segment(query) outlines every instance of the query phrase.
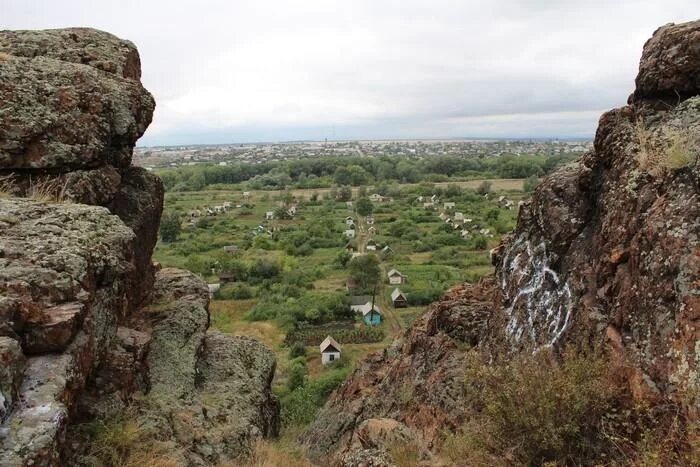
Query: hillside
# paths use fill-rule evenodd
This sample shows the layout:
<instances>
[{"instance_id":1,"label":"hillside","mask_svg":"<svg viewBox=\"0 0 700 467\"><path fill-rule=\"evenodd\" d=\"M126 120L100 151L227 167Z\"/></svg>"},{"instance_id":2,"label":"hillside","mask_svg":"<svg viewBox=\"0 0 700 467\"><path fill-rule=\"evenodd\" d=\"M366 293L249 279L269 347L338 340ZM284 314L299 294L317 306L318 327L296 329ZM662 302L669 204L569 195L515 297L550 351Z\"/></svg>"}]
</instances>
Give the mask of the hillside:
<instances>
[{"instance_id":1,"label":"hillside","mask_svg":"<svg viewBox=\"0 0 700 467\"><path fill-rule=\"evenodd\" d=\"M698 248L700 171L700 21L661 27L644 46L635 88L626 106L606 113L600 119L593 152L546 177L520 212L515 232L492 252L496 273L474 285L459 285L433 306L392 346L365 359L334 394L301 438L313 460L330 459L346 465L393 465L412 457L438 464L481 465L540 464L544 462L594 464L692 465L698 462L699 317L700 252Z\"/></svg>"}]
</instances>

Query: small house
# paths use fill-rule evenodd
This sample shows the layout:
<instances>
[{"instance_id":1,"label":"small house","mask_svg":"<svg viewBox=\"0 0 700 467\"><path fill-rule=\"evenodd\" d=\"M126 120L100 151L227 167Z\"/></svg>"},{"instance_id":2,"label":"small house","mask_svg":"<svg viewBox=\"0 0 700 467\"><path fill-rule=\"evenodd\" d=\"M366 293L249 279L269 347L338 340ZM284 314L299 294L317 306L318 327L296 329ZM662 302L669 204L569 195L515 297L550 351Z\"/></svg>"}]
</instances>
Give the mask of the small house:
<instances>
[{"instance_id":1,"label":"small house","mask_svg":"<svg viewBox=\"0 0 700 467\"><path fill-rule=\"evenodd\" d=\"M355 238L356 233L354 229L349 229L345 230L344 234L346 238L351 239Z\"/></svg>"},{"instance_id":2,"label":"small house","mask_svg":"<svg viewBox=\"0 0 700 467\"><path fill-rule=\"evenodd\" d=\"M346 208L349 210L353 210L353 205L352 201L346 201Z\"/></svg>"},{"instance_id":3,"label":"small house","mask_svg":"<svg viewBox=\"0 0 700 467\"><path fill-rule=\"evenodd\" d=\"M380 308L375 304L373 308L370 302L369 306L365 307L362 312L363 316L363 320L367 325L371 326L375 326L381 324L382 320L382 316Z\"/></svg>"},{"instance_id":4,"label":"small house","mask_svg":"<svg viewBox=\"0 0 700 467\"><path fill-rule=\"evenodd\" d=\"M220 272L218 276L219 276L220 283L226 283L235 282L236 280L236 276L234 272L230 271L223 271L221 272Z\"/></svg>"},{"instance_id":5,"label":"small house","mask_svg":"<svg viewBox=\"0 0 700 467\"><path fill-rule=\"evenodd\" d=\"M364 309L371 306L372 297L367 295L361 295L357 296L350 296L349 299L350 309L357 313L362 313Z\"/></svg>"},{"instance_id":6,"label":"small house","mask_svg":"<svg viewBox=\"0 0 700 467\"><path fill-rule=\"evenodd\" d=\"M224 202L222 206L225 208L223 209L230 209L232 207L232 203L228 201L227 201L225 202Z\"/></svg>"},{"instance_id":7,"label":"small house","mask_svg":"<svg viewBox=\"0 0 700 467\"><path fill-rule=\"evenodd\" d=\"M367 251L376 251L377 249L377 243L375 240L371 239L367 241L366 248Z\"/></svg>"},{"instance_id":8,"label":"small house","mask_svg":"<svg viewBox=\"0 0 700 467\"><path fill-rule=\"evenodd\" d=\"M248 191L244 191L243 194L244 199L249 199L251 195L252 194Z\"/></svg>"},{"instance_id":9,"label":"small house","mask_svg":"<svg viewBox=\"0 0 700 467\"><path fill-rule=\"evenodd\" d=\"M430 199L431 202L436 203L439 201L439 197L437 195L433 194Z\"/></svg>"},{"instance_id":10,"label":"small house","mask_svg":"<svg viewBox=\"0 0 700 467\"><path fill-rule=\"evenodd\" d=\"M234 245L229 245L223 247L224 252L234 254L232 253L236 253L240 250L238 246Z\"/></svg>"},{"instance_id":11,"label":"small house","mask_svg":"<svg viewBox=\"0 0 700 467\"><path fill-rule=\"evenodd\" d=\"M220 284L218 283L214 283L212 284L208 284L208 288L209 294L210 299L213 299L216 293L220 292Z\"/></svg>"},{"instance_id":12,"label":"small house","mask_svg":"<svg viewBox=\"0 0 700 467\"><path fill-rule=\"evenodd\" d=\"M345 218L345 222L346 226L353 226L354 224L354 219L352 216L348 216Z\"/></svg>"},{"instance_id":13,"label":"small house","mask_svg":"<svg viewBox=\"0 0 700 467\"><path fill-rule=\"evenodd\" d=\"M393 250L387 245L381 249L380 253L383 258L386 258L390 256L393 252Z\"/></svg>"},{"instance_id":14,"label":"small house","mask_svg":"<svg viewBox=\"0 0 700 467\"><path fill-rule=\"evenodd\" d=\"M321 361L324 366L335 361L339 360L341 356L341 348L337 341L334 340L331 336L327 336L324 340L320 345L319 348L321 355Z\"/></svg>"},{"instance_id":15,"label":"small house","mask_svg":"<svg viewBox=\"0 0 700 467\"><path fill-rule=\"evenodd\" d=\"M391 294L391 299L394 307L397 308L408 307L407 297L399 288L395 288Z\"/></svg>"},{"instance_id":16,"label":"small house","mask_svg":"<svg viewBox=\"0 0 700 467\"><path fill-rule=\"evenodd\" d=\"M375 221L373 216L367 216L365 220L368 225L373 225Z\"/></svg>"},{"instance_id":17,"label":"small house","mask_svg":"<svg viewBox=\"0 0 700 467\"><path fill-rule=\"evenodd\" d=\"M287 209L287 214L292 217L294 217L297 213L297 206L293 205Z\"/></svg>"},{"instance_id":18,"label":"small house","mask_svg":"<svg viewBox=\"0 0 700 467\"><path fill-rule=\"evenodd\" d=\"M461 212L455 212L454 217L454 221L457 222L461 223L465 221L465 218L463 213Z\"/></svg>"},{"instance_id":19,"label":"small house","mask_svg":"<svg viewBox=\"0 0 700 467\"><path fill-rule=\"evenodd\" d=\"M424 202L423 204L423 208L428 209L433 209L434 207L434 203L430 202Z\"/></svg>"},{"instance_id":20,"label":"small house","mask_svg":"<svg viewBox=\"0 0 700 467\"><path fill-rule=\"evenodd\" d=\"M267 211L265 215L266 220L273 220L274 218L274 211Z\"/></svg>"},{"instance_id":21,"label":"small house","mask_svg":"<svg viewBox=\"0 0 700 467\"><path fill-rule=\"evenodd\" d=\"M453 202L446 202L443 204L443 208L446 210L451 210L455 209L455 203Z\"/></svg>"},{"instance_id":22,"label":"small house","mask_svg":"<svg viewBox=\"0 0 700 467\"><path fill-rule=\"evenodd\" d=\"M373 193L368 197L370 201L375 202L379 202L383 201L383 196L377 193Z\"/></svg>"},{"instance_id":23,"label":"small house","mask_svg":"<svg viewBox=\"0 0 700 467\"><path fill-rule=\"evenodd\" d=\"M416 201L419 203L423 203L425 198L421 195L416 198Z\"/></svg>"},{"instance_id":24,"label":"small house","mask_svg":"<svg viewBox=\"0 0 700 467\"><path fill-rule=\"evenodd\" d=\"M439 218L444 221L448 219L449 219L449 215L443 212L444 213L440 213Z\"/></svg>"},{"instance_id":25,"label":"small house","mask_svg":"<svg viewBox=\"0 0 700 467\"><path fill-rule=\"evenodd\" d=\"M369 235L375 235L376 233L376 228L374 226L370 226L367 230L367 231Z\"/></svg>"},{"instance_id":26,"label":"small house","mask_svg":"<svg viewBox=\"0 0 700 467\"><path fill-rule=\"evenodd\" d=\"M406 276L399 271L395 269L391 269L387 274L388 280L390 284L395 285L399 285L405 283Z\"/></svg>"}]
</instances>

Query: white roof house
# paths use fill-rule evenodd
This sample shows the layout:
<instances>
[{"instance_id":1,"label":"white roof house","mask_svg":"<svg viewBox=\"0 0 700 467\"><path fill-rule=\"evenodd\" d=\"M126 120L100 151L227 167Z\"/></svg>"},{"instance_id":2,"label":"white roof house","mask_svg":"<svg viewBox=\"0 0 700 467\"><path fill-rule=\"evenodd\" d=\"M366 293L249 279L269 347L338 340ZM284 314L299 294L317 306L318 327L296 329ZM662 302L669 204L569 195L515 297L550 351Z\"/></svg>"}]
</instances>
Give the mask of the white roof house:
<instances>
[{"instance_id":1,"label":"white roof house","mask_svg":"<svg viewBox=\"0 0 700 467\"><path fill-rule=\"evenodd\" d=\"M380 202L383 200L383 196L377 193L373 193L368 197L370 201L376 202Z\"/></svg>"},{"instance_id":2,"label":"white roof house","mask_svg":"<svg viewBox=\"0 0 700 467\"><path fill-rule=\"evenodd\" d=\"M465 220L464 214L461 212L455 212L454 217L454 221L459 222L464 222Z\"/></svg>"},{"instance_id":3,"label":"white roof house","mask_svg":"<svg viewBox=\"0 0 700 467\"><path fill-rule=\"evenodd\" d=\"M388 279L390 284L396 285L404 283L406 276L399 271L395 269L391 269L387 274Z\"/></svg>"},{"instance_id":4,"label":"white roof house","mask_svg":"<svg viewBox=\"0 0 700 467\"><path fill-rule=\"evenodd\" d=\"M340 359L341 353L341 346L331 336L327 336L324 340L319 346L320 351L322 359L322 364L325 365L332 362Z\"/></svg>"},{"instance_id":5,"label":"white roof house","mask_svg":"<svg viewBox=\"0 0 700 467\"><path fill-rule=\"evenodd\" d=\"M376 251L377 247L377 244L375 240L371 239L369 241L368 239L366 246L366 250L371 251Z\"/></svg>"},{"instance_id":6,"label":"white roof house","mask_svg":"<svg viewBox=\"0 0 700 467\"><path fill-rule=\"evenodd\" d=\"M219 292L220 288L220 284L218 283L211 283L213 284L208 284L208 289L210 298L213 298L216 293Z\"/></svg>"},{"instance_id":7,"label":"white roof house","mask_svg":"<svg viewBox=\"0 0 700 467\"><path fill-rule=\"evenodd\" d=\"M445 202L443 206L445 210L450 209L454 209L455 207L455 203L453 202Z\"/></svg>"},{"instance_id":8,"label":"white roof house","mask_svg":"<svg viewBox=\"0 0 700 467\"><path fill-rule=\"evenodd\" d=\"M274 218L274 211L267 211L266 214L266 219L269 220L273 220Z\"/></svg>"},{"instance_id":9,"label":"white roof house","mask_svg":"<svg viewBox=\"0 0 700 467\"><path fill-rule=\"evenodd\" d=\"M355 230L353 229L347 229L349 230L345 230L344 234L346 237L350 239L355 238Z\"/></svg>"}]
</instances>

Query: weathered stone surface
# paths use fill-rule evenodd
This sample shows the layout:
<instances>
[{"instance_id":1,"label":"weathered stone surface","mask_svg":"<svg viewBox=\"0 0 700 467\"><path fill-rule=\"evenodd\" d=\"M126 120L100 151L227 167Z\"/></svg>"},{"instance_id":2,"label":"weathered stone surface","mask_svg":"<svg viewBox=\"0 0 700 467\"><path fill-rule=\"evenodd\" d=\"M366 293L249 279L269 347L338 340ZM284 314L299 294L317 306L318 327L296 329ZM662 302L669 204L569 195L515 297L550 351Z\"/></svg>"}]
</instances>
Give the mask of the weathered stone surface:
<instances>
[{"instance_id":1,"label":"weathered stone surface","mask_svg":"<svg viewBox=\"0 0 700 467\"><path fill-rule=\"evenodd\" d=\"M26 360L22 352L20 344L15 340L4 336L0 336L0 422L5 418L10 409L17 399L19 387L23 377Z\"/></svg>"},{"instance_id":2,"label":"weathered stone surface","mask_svg":"<svg viewBox=\"0 0 700 467\"><path fill-rule=\"evenodd\" d=\"M129 167L134 143L144 132L151 121L154 105L153 98L133 76L137 76L138 58L134 47L126 42L123 47L129 51L113 61L101 60L105 53L116 48L114 36L94 31L78 34L56 31L25 31L20 33L0 32L0 113L4 116L0 123L0 169L51 169L64 172L71 170L96 168L106 165L117 167ZM77 42L73 48L59 52L66 40L87 40L83 43ZM126 78L116 73L120 70L132 77ZM75 51L82 47L85 52L82 56ZM95 61L89 57L94 52ZM104 68L114 70L105 73ZM24 42L15 43L16 38Z\"/></svg>"},{"instance_id":3,"label":"weathered stone surface","mask_svg":"<svg viewBox=\"0 0 700 467\"><path fill-rule=\"evenodd\" d=\"M645 44L636 81L636 90L633 97L637 100L648 99L669 99L675 104L687 97L700 94L700 20L679 24L668 24L656 30L653 35Z\"/></svg>"},{"instance_id":4,"label":"weathered stone surface","mask_svg":"<svg viewBox=\"0 0 700 467\"><path fill-rule=\"evenodd\" d=\"M139 80L141 76L141 68L139 54L134 44L106 32L88 28L68 28L64 29L38 30L0 31L0 52L10 55L29 58L40 57L46 57L65 62L87 65L102 71L114 74L120 77Z\"/></svg>"},{"instance_id":5,"label":"weathered stone surface","mask_svg":"<svg viewBox=\"0 0 700 467\"><path fill-rule=\"evenodd\" d=\"M118 317L126 311L126 277L132 270L134 233L105 208L76 205L53 205L18 199L0 199L0 294L15 323L4 330L18 338L27 354L60 350L64 353L36 356L29 359L17 396L0 428L0 465L19 465L33 462L40 465L55 465L58 461L58 445L65 429L69 414L88 377L101 362L115 334Z\"/></svg>"},{"instance_id":6,"label":"weathered stone surface","mask_svg":"<svg viewBox=\"0 0 700 467\"><path fill-rule=\"evenodd\" d=\"M40 313L30 317L26 320L23 335L23 346L25 353L30 354L63 351L73 340L79 329L85 310L84 304L77 302L68 302L43 309Z\"/></svg>"},{"instance_id":7,"label":"weathered stone surface","mask_svg":"<svg viewBox=\"0 0 700 467\"><path fill-rule=\"evenodd\" d=\"M156 300L146 311L152 323L152 335L147 360L150 390L143 402L143 411L151 422L157 422L160 433L175 440L178 447L193 465L211 465L248 454L257 438L277 435L279 428L279 404L271 389L276 363L273 353L253 339L206 332L208 327L208 295L206 284L191 273L166 267L157 273L154 296Z\"/></svg>"},{"instance_id":8,"label":"weathered stone surface","mask_svg":"<svg viewBox=\"0 0 700 467\"><path fill-rule=\"evenodd\" d=\"M135 258L136 274L132 277L131 288L131 298L132 306L137 306L143 303L153 287L154 279L154 271L152 265L152 254L158 239L158 229L163 208L164 190L161 180L141 167L131 167L122 174L120 189L108 205L111 212L119 216L127 226L133 230L138 240L135 246Z\"/></svg>"}]
</instances>

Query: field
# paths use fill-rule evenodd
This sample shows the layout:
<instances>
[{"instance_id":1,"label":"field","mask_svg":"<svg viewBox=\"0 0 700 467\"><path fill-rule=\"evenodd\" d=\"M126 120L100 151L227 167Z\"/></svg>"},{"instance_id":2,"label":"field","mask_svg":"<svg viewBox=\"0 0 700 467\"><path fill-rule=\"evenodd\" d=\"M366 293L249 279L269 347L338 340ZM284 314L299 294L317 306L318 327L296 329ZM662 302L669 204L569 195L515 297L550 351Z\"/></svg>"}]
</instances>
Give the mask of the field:
<instances>
[{"instance_id":1,"label":"field","mask_svg":"<svg viewBox=\"0 0 700 467\"><path fill-rule=\"evenodd\" d=\"M219 284L211 304L212 326L226 333L256 337L275 351L279 363L274 385L284 404L296 404L295 395L304 388L324 387L316 402L322 403L329 387L340 382L360 358L387 345L402 332L453 284L475 280L492 271L488 252L514 224L518 203L524 195L522 180L491 180L490 191L484 189L483 181L467 181L448 184L402 184L395 186L390 194L371 202L371 216L358 215L359 197L365 203L375 187L359 187L341 194L332 189L250 190L246 184L228 185L215 190L166 193L166 215L176 219L179 235L157 245L155 259L164 265L189 269L201 275L210 284ZM346 283L351 274L352 254L358 256L377 255L380 281L363 291L347 292ZM374 292L382 322L367 335L362 317L348 309L349 295ZM325 369L321 364L319 350L315 343L335 331L343 350L341 362ZM390 295L396 286L407 296L407 307L394 308ZM406 277L403 284L389 285L386 273L395 269ZM288 415L284 421L291 427L308 420L308 413ZM355 238L346 238L348 217L353 218ZM375 252L370 249L373 242L379 246Z\"/></svg>"}]
</instances>

